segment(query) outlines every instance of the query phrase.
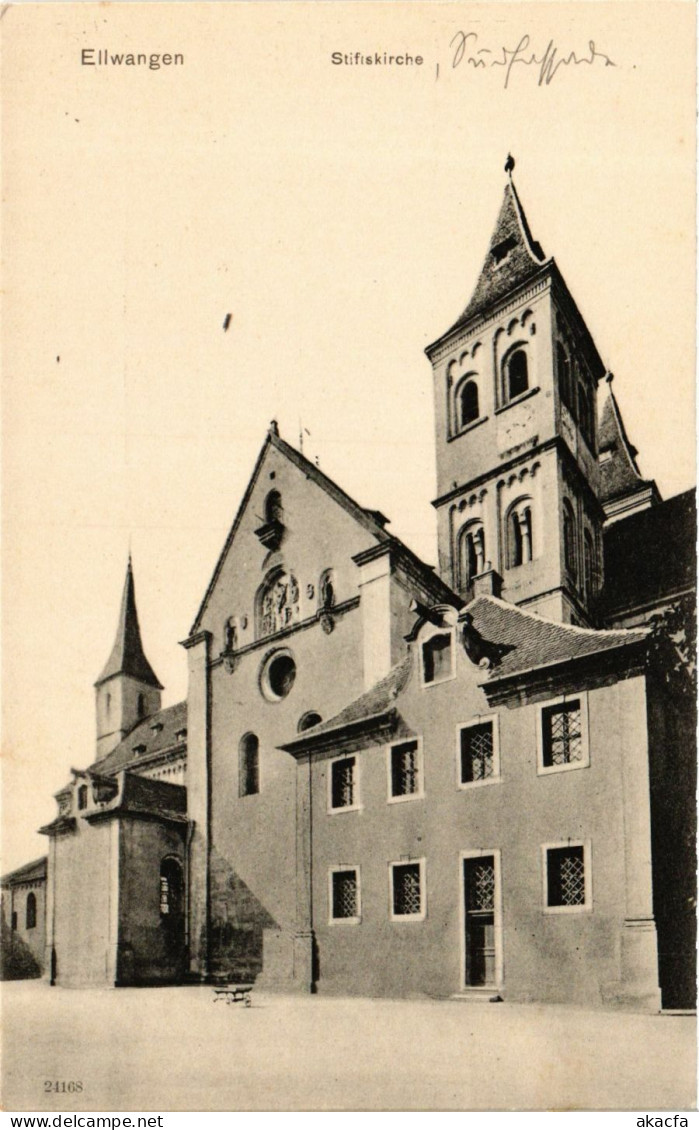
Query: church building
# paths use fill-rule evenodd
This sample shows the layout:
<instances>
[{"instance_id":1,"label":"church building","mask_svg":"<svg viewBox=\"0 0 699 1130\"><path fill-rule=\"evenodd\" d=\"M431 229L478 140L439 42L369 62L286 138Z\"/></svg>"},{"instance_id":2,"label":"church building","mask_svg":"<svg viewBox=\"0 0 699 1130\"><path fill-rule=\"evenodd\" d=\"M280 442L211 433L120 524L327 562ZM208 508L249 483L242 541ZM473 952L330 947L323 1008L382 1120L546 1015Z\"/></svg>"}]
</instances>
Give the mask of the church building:
<instances>
[{"instance_id":1,"label":"church building","mask_svg":"<svg viewBox=\"0 0 699 1130\"><path fill-rule=\"evenodd\" d=\"M141 985L192 981L235 982L278 991L575 1003L651 1010L694 1003L694 710L686 666L695 581L693 492L663 502L655 482L643 478L603 360L554 259L533 238L507 163L504 197L480 274L462 314L426 351L432 372L436 426L438 567L426 564L393 534L383 513L361 506L271 427L184 645L189 673L187 701L163 709L160 683L143 651L129 560L114 646L96 684L96 746L87 768L73 767L46 833L44 975L56 985Z\"/></svg>"}]
</instances>

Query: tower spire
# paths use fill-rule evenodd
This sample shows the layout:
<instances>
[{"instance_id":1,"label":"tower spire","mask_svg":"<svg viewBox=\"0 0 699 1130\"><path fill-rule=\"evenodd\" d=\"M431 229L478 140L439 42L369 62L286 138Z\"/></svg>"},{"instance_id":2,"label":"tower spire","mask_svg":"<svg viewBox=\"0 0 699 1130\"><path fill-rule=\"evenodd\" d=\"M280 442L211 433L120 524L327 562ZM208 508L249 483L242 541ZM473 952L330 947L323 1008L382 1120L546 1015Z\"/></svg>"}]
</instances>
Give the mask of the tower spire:
<instances>
[{"instance_id":1,"label":"tower spire","mask_svg":"<svg viewBox=\"0 0 699 1130\"><path fill-rule=\"evenodd\" d=\"M127 676L161 691L162 687L144 653L136 605L132 561L130 549L115 641L106 664L94 686L98 686L117 675Z\"/></svg>"}]
</instances>

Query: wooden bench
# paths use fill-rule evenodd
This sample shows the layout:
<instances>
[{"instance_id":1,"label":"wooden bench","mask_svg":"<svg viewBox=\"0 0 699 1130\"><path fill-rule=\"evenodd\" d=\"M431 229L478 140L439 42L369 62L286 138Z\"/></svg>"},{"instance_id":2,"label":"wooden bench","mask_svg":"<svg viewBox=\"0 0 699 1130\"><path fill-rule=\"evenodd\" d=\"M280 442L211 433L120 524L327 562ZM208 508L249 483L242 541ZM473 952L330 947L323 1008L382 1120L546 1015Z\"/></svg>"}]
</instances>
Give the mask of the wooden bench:
<instances>
[{"instance_id":1,"label":"wooden bench","mask_svg":"<svg viewBox=\"0 0 699 1130\"><path fill-rule=\"evenodd\" d=\"M214 1004L218 1001L225 1001L228 1005L243 1002L245 1007L251 1007L252 1003L251 998L252 984L245 985L225 985L214 987Z\"/></svg>"}]
</instances>

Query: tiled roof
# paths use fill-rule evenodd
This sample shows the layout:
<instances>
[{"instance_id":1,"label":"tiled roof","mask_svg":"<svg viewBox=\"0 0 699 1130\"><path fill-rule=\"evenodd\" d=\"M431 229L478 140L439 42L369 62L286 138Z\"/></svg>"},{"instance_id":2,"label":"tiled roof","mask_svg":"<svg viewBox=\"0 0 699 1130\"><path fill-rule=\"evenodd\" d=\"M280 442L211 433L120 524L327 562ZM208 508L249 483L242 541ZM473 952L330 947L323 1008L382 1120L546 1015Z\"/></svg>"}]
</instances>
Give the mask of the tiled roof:
<instances>
[{"instance_id":1,"label":"tiled roof","mask_svg":"<svg viewBox=\"0 0 699 1130\"><path fill-rule=\"evenodd\" d=\"M127 772L124 777L122 794L112 804L86 814L88 820L98 820L119 813L148 814L179 820L186 820L187 804L187 791L185 786L143 777Z\"/></svg>"},{"instance_id":2,"label":"tiled roof","mask_svg":"<svg viewBox=\"0 0 699 1130\"><path fill-rule=\"evenodd\" d=\"M473 626L485 642L491 644L500 657L484 680L484 684L551 665L601 653L645 640L647 633L645 629L601 631L581 628L548 620L492 596L480 596L469 604L466 611L472 616Z\"/></svg>"},{"instance_id":3,"label":"tiled roof","mask_svg":"<svg viewBox=\"0 0 699 1130\"><path fill-rule=\"evenodd\" d=\"M455 329L537 273L546 261L542 248L532 237L526 218L513 183L509 181L506 185L502 204L480 275L473 293L467 305L449 332Z\"/></svg>"},{"instance_id":4,"label":"tiled roof","mask_svg":"<svg viewBox=\"0 0 699 1130\"><path fill-rule=\"evenodd\" d=\"M4 886L46 878L47 870L47 857L45 856L30 863L24 865L11 872L8 873L0 878L0 885Z\"/></svg>"},{"instance_id":5,"label":"tiled roof","mask_svg":"<svg viewBox=\"0 0 699 1130\"><path fill-rule=\"evenodd\" d=\"M187 702L182 702L163 709L138 723L112 752L89 767L91 771L109 776L134 763L146 760L156 754L178 746L186 746L186 735L179 737L177 732L186 731L187 721ZM145 750L140 753L134 752L134 747L145 745Z\"/></svg>"},{"instance_id":6,"label":"tiled roof","mask_svg":"<svg viewBox=\"0 0 699 1130\"><path fill-rule=\"evenodd\" d=\"M604 566L605 582L601 597L601 612L607 618L622 610L645 607L693 587L696 581L696 509L695 492L690 490L649 508L637 512L613 524L604 531Z\"/></svg>"},{"instance_id":7,"label":"tiled roof","mask_svg":"<svg viewBox=\"0 0 699 1130\"><path fill-rule=\"evenodd\" d=\"M305 731L297 738L279 747L291 751L324 735L355 723L379 717L394 707L396 700L407 684L412 670L413 656L412 650L380 681L333 717Z\"/></svg>"},{"instance_id":8,"label":"tiled roof","mask_svg":"<svg viewBox=\"0 0 699 1130\"><path fill-rule=\"evenodd\" d=\"M131 559L129 556L116 636L112 650L105 666L95 685L98 686L107 680L117 675L127 675L147 685L163 689L144 653L137 614L134 583Z\"/></svg>"},{"instance_id":9,"label":"tiled roof","mask_svg":"<svg viewBox=\"0 0 699 1130\"><path fill-rule=\"evenodd\" d=\"M598 432L598 445L601 457L604 453L609 453L608 458L600 458L600 499L602 503L652 485L651 481L643 479L636 462L636 450L628 439L617 403L609 384L607 397L601 408Z\"/></svg>"}]
</instances>

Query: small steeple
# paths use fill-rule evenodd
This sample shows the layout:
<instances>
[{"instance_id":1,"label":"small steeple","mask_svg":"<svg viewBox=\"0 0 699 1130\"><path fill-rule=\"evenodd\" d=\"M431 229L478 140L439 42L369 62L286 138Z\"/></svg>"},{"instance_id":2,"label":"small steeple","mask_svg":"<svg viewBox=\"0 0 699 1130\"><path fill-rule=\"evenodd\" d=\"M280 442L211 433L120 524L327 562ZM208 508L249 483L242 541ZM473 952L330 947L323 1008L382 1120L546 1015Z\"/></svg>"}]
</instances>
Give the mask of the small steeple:
<instances>
[{"instance_id":1,"label":"small steeple","mask_svg":"<svg viewBox=\"0 0 699 1130\"><path fill-rule=\"evenodd\" d=\"M130 553L127 568L115 641L106 665L96 683L97 753L100 758L110 753L137 724L160 709L162 687L144 653L137 614L132 564Z\"/></svg>"},{"instance_id":2,"label":"small steeple","mask_svg":"<svg viewBox=\"0 0 699 1130\"><path fill-rule=\"evenodd\" d=\"M163 689L144 653L137 612L131 554L129 554L127 569L116 636L112 650L105 666L94 686L98 686L117 675L128 676L138 681L161 690Z\"/></svg>"},{"instance_id":3,"label":"small steeple","mask_svg":"<svg viewBox=\"0 0 699 1130\"><path fill-rule=\"evenodd\" d=\"M452 330L465 323L492 303L502 297L537 272L546 259L540 244L534 240L512 178L515 162L509 153L504 167L507 177L503 199L487 253L474 291L467 305Z\"/></svg>"}]
</instances>

